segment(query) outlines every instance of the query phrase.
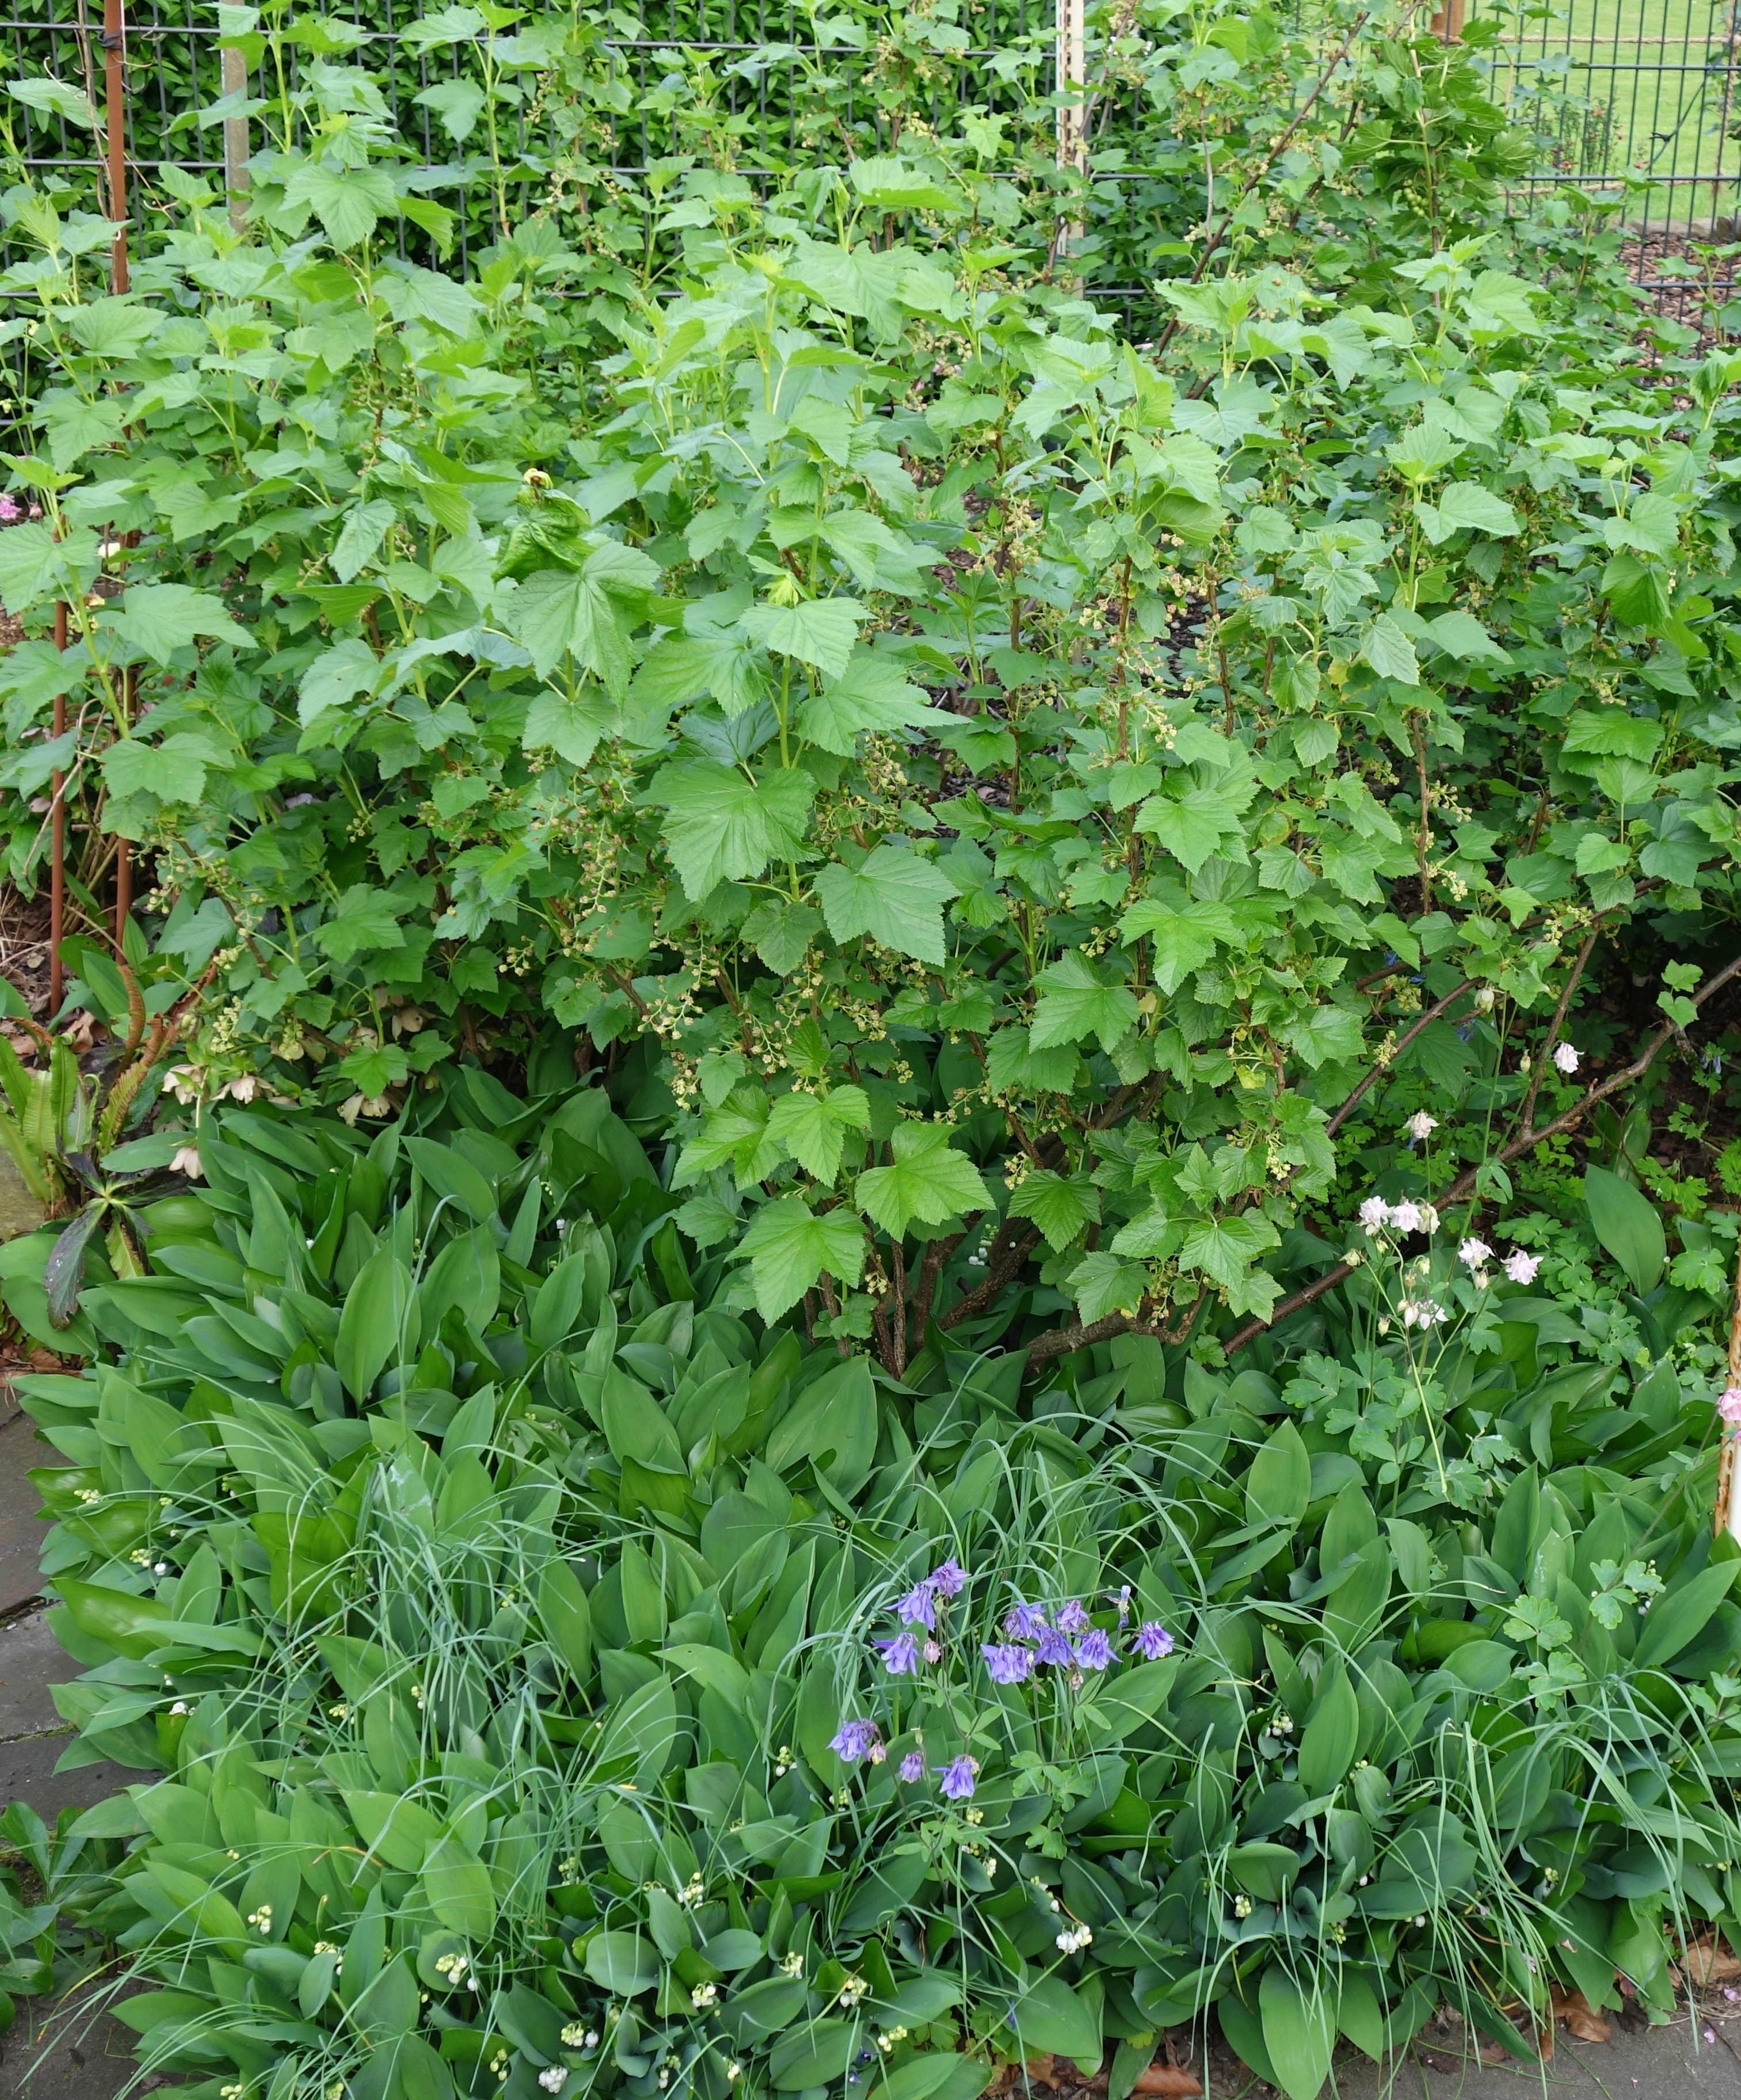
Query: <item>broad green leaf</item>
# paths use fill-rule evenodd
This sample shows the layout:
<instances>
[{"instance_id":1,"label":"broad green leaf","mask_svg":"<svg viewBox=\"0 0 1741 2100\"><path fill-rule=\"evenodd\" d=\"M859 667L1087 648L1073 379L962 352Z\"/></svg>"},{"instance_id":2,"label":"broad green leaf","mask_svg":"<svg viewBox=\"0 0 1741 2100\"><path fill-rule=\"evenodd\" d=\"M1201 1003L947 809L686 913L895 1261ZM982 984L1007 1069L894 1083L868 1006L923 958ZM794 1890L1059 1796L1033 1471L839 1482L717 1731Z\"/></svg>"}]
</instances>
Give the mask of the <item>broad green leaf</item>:
<instances>
[{"instance_id":1,"label":"broad green leaf","mask_svg":"<svg viewBox=\"0 0 1741 2100\"><path fill-rule=\"evenodd\" d=\"M977 2100L994 2076L990 2065L955 2050L933 2047L910 2058L871 2090L871 2100Z\"/></svg>"},{"instance_id":2,"label":"broad green leaf","mask_svg":"<svg viewBox=\"0 0 1741 2100\"><path fill-rule=\"evenodd\" d=\"M1241 1281L1253 1260L1279 1244L1279 1233L1261 1214L1250 1213L1213 1220L1187 1229L1178 1255L1182 1268L1201 1271L1218 1284L1230 1287Z\"/></svg>"},{"instance_id":3,"label":"broad green leaf","mask_svg":"<svg viewBox=\"0 0 1741 2100\"><path fill-rule=\"evenodd\" d=\"M905 1122L897 1126L889 1140L894 1162L866 1171L858 1177L856 1194L859 1207L893 1238L899 1238L914 1220L936 1225L962 1213L986 1209L991 1201L978 1171L967 1158L950 1147L948 1127Z\"/></svg>"},{"instance_id":4,"label":"broad green leaf","mask_svg":"<svg viewBox=\"0 0 1741 2100\"><path fill-rule=\"evenodd\" d=\"M1327 1681L1322 1684L1316 1707L1301 1737L1298 1755L1299 1783L1314 1797L1330 1792L1340 1783L1352 1764L1360 1736L1360 1718L1357 1697L1340 1665L1327 1665Z\"/></svg>"},{"instance_id":5,"label":"broad green leaf","mask_svg":"<svg viewBox=\"0 0 1741 2100\"><path fill-rule=\"evenodd\" d=\"M710 759L675 761L659 770L649 790L650 799L668 810L663 836L685 892L693 899L702 899L721 881L752 879L761 875L771 860L791 862L800 857L815 783L810 774L798 769L771 770L752 780L740 770Z\"/></svg>"},{"instance_id":6,"label":"broad green leaf","mask_svg":"<svg viewBox=\"0 0 1741 2100\"><path fill-rule=\"evenodd\" d=\"M1114 1310L1133 1314L1140 1306L1150 1282L1148 1271L1113 1252L1098 1251L1085 1255L1069 1273L1069 1287L1082 1321L1091 1323Z\"/></svg>"},{"instance_id":7,"label":"broad green leaf","mask_svg":"<svg viewBox=\"0 0 1741 2100\"><path fill-rule=\"evenodd\" d=\"M584 691L573 700L548 688L535 696L528 707L522 748L530 751L547 748L572 765L583 767L590 761L601 739L610 734L616 719L615 710L596 689Z\"/></svg>"},{"instance_id":8,"label":"broad green leaf","mask_svg":"<svg viewBox=\"0 0 1741 2100\"><path fill-rule=\"evenodd\" d=\"M825 1096L799 1092L784 1094L775 1103L767 1126L767 1136L780 1144L818 1180L831 1183L839 1167L847 1129L867 1130L870 1123L869 1102L861 1088L842 1084Z\"/></svg>"},{"instance_id":9,"label":"broad green leaf","mask_svg":"<svg viewBox=\"0 0 1741 2100\"><path fill-rule=\"evenodd\" d=\"M1041 971L1037 981L1040 993L1031 1029L1032 1047L1038 1050L1064 1043L1081 1043L1093 1038L1109 1051L1134 1027L1139 1017L1135 995L1122 984L1105 980L1086 957L1073 951Z\"/></svg>"},{"instance_id":10,"label":"broad green leaf","mask_svg":"<svg viewBox=\"0 0 1741 2100\"><path fill-rule=\"evenodd\" d=\"M1277 2079L1289 2100L1317 2100L1329 2076L1336 2033L1334 1996L1326 1988L1329 1979L1314 1965L1302 1962L1298 1979L1273 1958L1263 1972L1258 1994L1263 2042Z\"/></svg>"},{"instance_id":11,"label":"broad green leaf","mask_svg":"<svg viewBox=\"0 0 1741 2100\"><path fill-rule=\"evenodd\" d=\"M287 214L305 216L311 210L335 247L343 251L357 246L373 232L379 219L394 214L396 199L390 179L381 168L306 162L291 169L284 191L284 208Z\"/></svg>"},{"instance_id":12,"label":"broad green leaf","mask_svg":"<svg viewBox=\"0 0 1741 2100\"><path fill-rule=\"evenodd\" d=\"M329 559L329 567L342 583L350 582L376 554L398 515L393 503L377 498L354 506L346 514L344 523Z\"/></svg>"},{"instance_id":13,"label":"broad green leaf","mask_svg":"<svg viewBox=\"0 0 1741 2100\"><path fill-rule=\"evenodd\" d=\"M803 960L815 935L822 929L822 915L809 904L791 902L782 898L770 898L758 905L746 918L741 929L742 936L769 969L782 976L791 975Z\"/></svg>"},{"instance_id":14,"label":"broad green leaf","mask_svg":"<svg viewBox=\"0 0 1741 2100\"><path fill-rule=\"evenodd\" d=\"M6 92L18 102L42 114L55 117L94 131L98 121L90 96L73 86L49 76L7 82Z\"/></svg>"},{"instance_id":15,"label":"broad green leaf","mask_svg":"<svg viewBox=\"0 0 1741 2100\"><path fill-rule=\"evenodd\" d=\"M840 757L852 757L861 733L890 735L905 728L924 728L941 719L923 690L908 682L896 664L864 648L855 651L842 676L825 684L822 692L806 700L799 711L799 732L808 740Z\"/></svg>"},{"instance_id":16,"label":"broad green leaf","mask_svg":"<svg viewBox=\"0 0 1741 2100\"><path fill-rule=\"evenodd\" d=\"M585 1942L584 1965L587 1976L602 1989L619 1996L635 1996L652 1989L659 1981L661 1966L659 1956L650 1941L639 1932L606 1930L593 1933Z\"/></svg>"},{"instance_id":17,"label":"broad green leaf","mask_svg":"<svg viewBox=\"0 0 1741 2100\"><path fill-rule=\"evenodd\" d=\"M100 613L98 624L111 629L125 645L142 653L160 665L166 666L175 651L198 637L227 642L245 649L252 646L251 637L231 618L220 598L177 584L139 584L130 585L117 605Z\"/></svg>"},{"instance_id":18,"label":"broad green leaf","mask_svg":"<svg viewBox=\"0 0 1741 2100\"><path fill-rule=\"evenodd\" d=\"M1098 1220L1100 1214L1099 1192L1087 1174L1064 1176L1047 1170L1030 1170L1010 1197L1009 1214L1029 1218L1056 1250L1073 1245L1089 1224Z\"/></svg>"},{"instance_id":19,"label":"broad green leaf","mask_svg":"<svg viewBox=\"0 0 1741 2100\"><path fill-rule=\"evenodd\" d=\"M1667 1253L1664 1230L1656 1210L1636 1187L1606 1169L1593 1166L1585 1170L1585 1197L1595 1235L1602 1246L1616 1260L1640 1296L1646 1295L1660 1278Z\"/></svg>"},{"instance_id":20,"label":"broad green leaf","mask_svg":"<svg viewBox=\"0 0 1741 2100\"><path fill-rule=\"evenodd\" d=\"M178 731L153 746L136 735L115 740L103 754L103 771L111 793L119 796L148 792L164 803L197 804L204 794L208 769L223 763L223 755L205 735Z\"/></svg>"},{"instance_id":21,"label":"broad green leaf","mask_svg":"<svg viewBox=\"0 0 1741 2100\"><path fill-rule=\"evenodd\" d=\"M414 1299L411 1273L386 1246L370 1257L350 1287L341 1314L333 1360L346 1390L359 1402L367 1398L378 1377L398 1351Z\"/></svg>"},{"instance_id":22,"label":"broad green leaf","mask_svg":"<svg viewBox=\"0 0 1741 2100\"><path fill-rule=\"evenodd\" d=\"M1231 915L1222 907L1193 905L1180 911L1153 898L1140 899L1125 911L1120 923L1120 938L1128 943L1146 935L1152 943L1152 975L1159 990L1170 998L1183 982L1210 958L1219 941L1236 937Z\"/></svg>"},{"instance_id":23,"label":"broad green leaf","mask_svg":"<svg viewBox=\"0 0 1741 2100\"><path fill-rule=\"evenodd\" d=\"M1304 1515L1311 1498L1311 1458L1298 1431L1291 1422L1283 1422L1254 1458L1244 1485L1248 1521L1297 1524Z\"/></svg>"},{"instance_id":24,"label":"broad green leaf","mask_svg":"<svg viewBox=\"0 0 1741 2100\"><path fill-rule=\"evenodd\" d=\"M438 1198L447 1199L474 1223L481 1224L496 1216L498 1206L495 1192L479 1169L452 1148L431 1139L410 1136L403 1140L405 1149L421 1177Z\"/></svg>"},{"instance_id":25,"label":"broad green leaf","mask_svg":"<svg viewBox=\"0 0 1741 2100\"><path fill-rule=\"evenodd\" d=\"M832 936L839 942L866 935L883 947L941 966L945 960L941 904L959 893L956 885L934 863L909 849L886 843L875 849L856 870L838 863L823 869L816 878L815 893Z\"/></svg>"},{"instance_id":26,"label":"broad green leaf","mask_svg":"<svg viewBox=\"0 0 1741 2100\"><path fill-rule=\"evenodd\" d=\"M437 83L412 98L416 104L434 110L445 132L457 144L462 144L470 135L487 99L483 87L465 78L454 78Z\"/></svg>"},{"instance_id":27,"label":"broad green leaf","mask_svg":"<svg viewBox=\"0 0 1741 2100\"><path fill-rule=\"evenodd\" d=\"M1237 840L1241 830L1241 815L1256 788L1254 782L1236 779L1233 782L1169 791L1147 798L1139 811L1135 828L1155 837L1193 875L1228 841Z\"/></svg>"},{"instance_id":28,"label":"broad green leaf","mask_svg":"<svg viewBox=\"0 0 1741 2100\"><path fill-rule=\"evenodd\" d=\"M331 913L314 931L315 943L338 964L349 962L359 954L401 948L406 939L399 921L403 905L386 891L358 883L345 889Z\"/></svg>"},{"instance_id":29,"label":"broad green leaf","mask_svg":"<svg viewBox=\"0 0 1741 2100\"><path fill-rule=\"evenodd\" d=\"M478 1942L485 1941L494 1928L497 1907L490 1873L473 1852L452 1835L440 1838L424 1858L421 1870L423 1892L439 1922Z\"/></svg>"},{"instance_id":30,"label":"broad green leaf","mask_svg":"<svg viewBox=\"0 0 1741 2100\"><path fill-rule=\"evenodd\" d=\"M588 550L579 568L540 569L498 598L501 617L513 637L531 653L537 677L546 679L566 654L597 677L613 697L620 699L628 692L632 663L628 637L649 611L649 598L659 577L659 566L639 549L603 539Z\"/></svg>"},{"instance_id":31,"label":"broad green leaf","mask_svg":"<svg viewBox=\"0 0 1741 2100\"><path fill-rule=\"evenodd\" d=\"M547 1564L539 1584L538 1616L546 1636L565 1661L578 1683L584 1686L590 1675L593 1642L590 1608L586 1591L568 1562L555 1559Z\"/></svg>"},{"instance_id":32,"label":"broad green leaf","mask_svg":"<svg viewBox=\"0 0 1741 2100\"><path fill-rule=\"evenodd\" d=\"M1412 642L1398 623L1387 614L1380 614L1369 624L1362 638L1361 652L1367 662L1381 676L1408 686L1419 685L1419 667Z\"/></svg>"},{"instance_id":33,"label":"broad green leaf","mask_svg":"<svg viewBox=\"0 0 1741 2100\"><path fill-rule=\"evenodd\" d=\"M324 712L344 706L358 695L372 692L383 668L371 648L359 637L345 637L315 659L303 673L299 686L299 718L305 727Z\"/></svg>"},{"instance_id":34,"label":"broad green leaf","mask_svg":"<svg viewBox=\"0 0 1741 2100\"><path fill-rule=\"evenodd\" d=\"M1012 2008L1012 2020L1023 2058L1056 2054L1098 2067L1103 2047L1100 2014L1060 1974L1044 1975L1029 1985Z\"/></svg>"},{"instance_id":35,"label":"broad green leaf","mask_svg":"<svg viewBox=\"0 0 1741 2100\"><path fill-rule=\"evenodd\" d=\"M864 1270L865 1246L862 1228L850 1210L838 1209L820 1215L813 1214L801 1196L788 1196L768 1203L757 1211L736 1252L750 1261L758 1309L764 1320L775 1320L796 1304L824 1273L856 1287Z\"/></svg>"},{"instance_id":36,"label":"broad green leaf","mask_svg":"<svg viewBox=\"0 0 1741 2100\"><path fill-rule=\"evenodd\" d=\"M766 649L816 667L827 677L839 679L847 672L865 608L848 598L829 598L787 607L765 603L752 607L743 617L743 629Z\"/></svg>"},{"instance_id":37,"label":"broad green leaf","mask_svg":"<svg viewBox=\"0 0 1741 2100\"><path fill-rule=\"evenodd\" d=\"M1653 1601L1645 1618L1633 1655L1633 1665L1639 1669L1660 1667L1683 1652L1704 1630L1729 1594L1741 1561L1730 1560L1703 1569L1685 1583Z\"/></svg>"}]
</instances>

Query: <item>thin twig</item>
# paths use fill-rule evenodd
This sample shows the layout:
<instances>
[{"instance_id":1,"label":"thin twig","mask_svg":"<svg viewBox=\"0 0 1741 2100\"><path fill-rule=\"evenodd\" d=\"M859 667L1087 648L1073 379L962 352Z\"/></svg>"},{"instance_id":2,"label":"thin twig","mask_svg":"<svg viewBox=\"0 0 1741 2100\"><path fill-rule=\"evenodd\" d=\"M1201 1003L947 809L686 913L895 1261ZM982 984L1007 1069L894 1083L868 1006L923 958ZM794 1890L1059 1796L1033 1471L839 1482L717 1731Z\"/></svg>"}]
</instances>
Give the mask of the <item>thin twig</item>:
<instances>
[{"instance_id":1,"label":"thin twig","mask_svg":"<svg viewBox=\"0 0 1741 2100\"><path fill-rule=\"evenodd\" d=\"M1388 1057L1381 1062L1375 1062L1332 1116L1326 1127L1326 1136L1333 1136L1379 1076L1393 1065L1396 1057L1434 1021L1440 1016L1470 988L1465 982L1423 1014L1395 1045Z\"/></svg>"},{"instance_id":2,"label":"thin twig","mask_svg":"<svg viewBox=\"0 0 1741 2100\"><path fill-rule=\"evenodd\" d=\"M1539 1059L1532 1064L1529 1085L1519 1117L1519 1126L1526 1131L1530 1127L1539 1089L1552 1057L1571 999L1602 929L1599 919L1591 928L1580 951L1553 1017L1546 1041L1542 1047Z\"/></svg>"},{"instance_id":3,"label":"thin twig","mask_svg":"<svg viewBox=\"0 0 1741 2100\"><path fill-rule=\"evenodd\" d=\"M1630 1065L1589 1090L1577 1104L1538 1130L1529 1129L1494 1156L1497 1163L1504 1164L1549 1138L1572 1127L1589 1110L1645 1075L1667 1042L1677 1033L1677 1023L1667 1023ZM1351 1273L1353 1264L1344 1262L1311 1285L1279 1303L1267 1319L1250 1322L1223 1343L1224 1353L1231 1356L1261 1333L1330 1290ZM1435 1207L1447 1210L1474 1192L1481 1167L1470 1167L1435 1200ZM1724 986L1741 973L1741 956L1738 956L1692 996L1695 1006L1701 1006Z\"/></svg>"},{"instance_id":4,"label":"thin twig","mask_svg":"<svg viewBox=\"0 0 1741 2100\"><path fill-rule=\"evenodd\" d=\"M1360 15L1342 45L1333 56L1304 103L1272 146L1268 155L1245 183L1224 214L1219 226L1207 234L1205 249L1187 283L1194 286L1201 281L1210 262L1232 227L1240 206L1286 148L1338 71L1370 17L1370 8ZM1152 359L1158 360L1180 324L1180 315L1175 311L1149 354Z\"/></svg>"}]
</instances>

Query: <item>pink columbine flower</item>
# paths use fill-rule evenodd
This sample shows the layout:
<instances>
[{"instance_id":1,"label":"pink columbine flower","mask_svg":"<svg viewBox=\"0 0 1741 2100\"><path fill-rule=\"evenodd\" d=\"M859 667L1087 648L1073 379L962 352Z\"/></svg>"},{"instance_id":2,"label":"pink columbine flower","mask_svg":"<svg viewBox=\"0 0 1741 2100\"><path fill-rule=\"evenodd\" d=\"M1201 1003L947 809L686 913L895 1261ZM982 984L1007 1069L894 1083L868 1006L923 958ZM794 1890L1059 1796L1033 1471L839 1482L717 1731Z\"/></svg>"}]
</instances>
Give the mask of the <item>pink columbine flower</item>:
<instances>
[{"instance_id":1,"label":"pink columbine flower","mask_svg":"<svg viewBox=\"0 0 1741 2100\"><path fill-rule=\"evenodd\" d=\"M1725 1423L1734 1427L1741 1427L1741 1387L1730 1386L1721 1394L1717 1402L1718 1413Z\"/></svg>"},{"instance_id":2,"label":"pink columbine flower","mask_svg":"<svg viewBox=\"0 0 1741 2100\"><path fill-rule=\"evenodd\" d=\"M1405 1202L1391 1207L1390 1214L1390 1222L1398 1232L1407 1234L1422 1229L1422 1213L1420 1207L1412 1202Z\"/></svg>"},{"instance_id":3,"label":"pink columbine flower","mask_svg":"<svg viewBox=\"0 0 1741 2100\"><path fill-rule=\"evenodd\" d=\"M1504 1264L1505 1273L1510 1280L1519 1285L1527 1286L1533 1282L1541 1264L1541 1258L1530 1254L1520 1248L1514 1248Z\"/></svg>"},{"instance_id":4,"label":"pink columbine flower","mask_svg":"<svg viewBox=\"0 0 1741 2100\"><path fill-rule=\"evenodd\" d=\"M1562 1074L1570 1075L1577 1071L1580 1060L1580 1053L1570 1043L1563 1042L1556 1046L1553 1054L1553 1063Z\"/></svg>"},{"instance_id":5,"label":"pink columbine flower","mask_svg":"<svg viewBox=\"0 0 1741 2100\"><path fill-rule=\"evenodd\" d=\"M1360 1207L1358 1215L1360 1223L1369 1234L1376 1234L1389 1223L1391 1215L1389 1207L1381 1197L1373 1196L1364 1200Z\"/></svg>"},{"instance_id":6,"label":"pink columbine flower","mask_svg":"<svg viewBox=\"0 0 1741 2100\"><path fill-rule=\"evenodd\" d=\"M1479 1270L1492 1257L1492 1249L1479 1238L1471 1237L1462 1242L1459 1248L1459 1260L1471 1271Z\"/></svg>"}]
</instances>

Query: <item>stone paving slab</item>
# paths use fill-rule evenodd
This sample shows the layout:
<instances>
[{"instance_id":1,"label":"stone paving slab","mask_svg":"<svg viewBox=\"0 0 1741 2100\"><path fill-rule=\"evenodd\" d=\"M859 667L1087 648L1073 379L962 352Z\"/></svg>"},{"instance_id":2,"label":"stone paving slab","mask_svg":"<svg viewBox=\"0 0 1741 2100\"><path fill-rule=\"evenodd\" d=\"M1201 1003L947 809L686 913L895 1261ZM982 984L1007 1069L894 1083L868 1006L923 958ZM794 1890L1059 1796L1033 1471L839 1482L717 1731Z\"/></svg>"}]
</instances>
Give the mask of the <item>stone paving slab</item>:
<instances>
[{"instance_id":1,"label":"stone paving slab","mask_svg":"<svg viewBox=\"0 0 1741 2100\"><path fill-rule=\"evenodd\" d=\"M67 1463L64 1456L37 1434L35 1425L22 1413L11 1412L0 1423L0 1615L10 1612L39 1594L38 1554L50 1524L37 1516L41 1498L26 1476L31 1469ZM15 1405L9 1392L0 1394L0 1405L10 1411Z\"/></svg>"}]
</instances>

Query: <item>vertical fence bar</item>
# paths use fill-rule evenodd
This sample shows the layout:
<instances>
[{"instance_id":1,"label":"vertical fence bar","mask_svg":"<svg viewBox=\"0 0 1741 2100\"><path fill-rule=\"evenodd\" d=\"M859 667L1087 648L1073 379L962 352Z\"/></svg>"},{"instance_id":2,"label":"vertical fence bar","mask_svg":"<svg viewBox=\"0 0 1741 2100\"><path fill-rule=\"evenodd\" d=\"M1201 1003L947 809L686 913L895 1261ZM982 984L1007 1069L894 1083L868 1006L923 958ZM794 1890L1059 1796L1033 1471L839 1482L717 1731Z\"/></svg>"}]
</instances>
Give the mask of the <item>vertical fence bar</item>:
<instances>
[{"instance_id":1,"label":"vertical fence bar","mask_svg":"<svg viewBox=\"0 0 1741 2100\"><path fill-rule=\"evenodd\" d=\"M246 197L249 185L248 126L246 117L238 115L225 118L223 128L225 184L231 223L238 234L244 229L246 216ZM245 95L248 84L248 73L243 53L239 49L226 48L220 51L221 86L224 95Z\"/></svg>"}]
</instances>

